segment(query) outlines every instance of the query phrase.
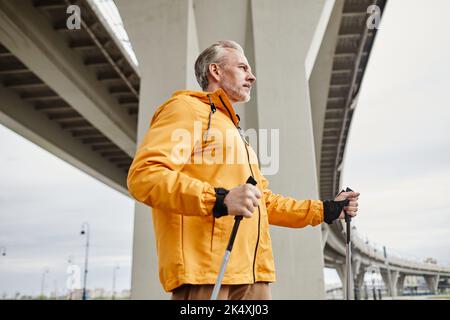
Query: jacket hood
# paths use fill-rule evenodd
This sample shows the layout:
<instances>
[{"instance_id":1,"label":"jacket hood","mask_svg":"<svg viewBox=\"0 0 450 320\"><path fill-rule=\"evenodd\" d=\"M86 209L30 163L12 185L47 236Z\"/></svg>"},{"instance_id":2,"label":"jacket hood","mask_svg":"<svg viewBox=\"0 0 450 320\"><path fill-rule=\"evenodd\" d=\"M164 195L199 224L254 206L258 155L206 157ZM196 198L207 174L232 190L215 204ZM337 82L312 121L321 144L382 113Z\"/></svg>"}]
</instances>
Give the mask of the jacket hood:
<instances>
[{"instance_id":1,"label":"jacket hood","mask_svg":"<svg viewBox=\"0 0 450 320\"><path fill-rule=\"evenodd\" d=\"M215 107L217 109L229 116L233 123L237 126L239 125L239 117L236 113L230 101L225 92L222 88L220 88L213 92L194 91L188 90L183 90L177 91L173 93L173 97L181 95L185 95L190 96L196 98L202 102L209 105L212 103Z\"/></svg>"}]
</instances>

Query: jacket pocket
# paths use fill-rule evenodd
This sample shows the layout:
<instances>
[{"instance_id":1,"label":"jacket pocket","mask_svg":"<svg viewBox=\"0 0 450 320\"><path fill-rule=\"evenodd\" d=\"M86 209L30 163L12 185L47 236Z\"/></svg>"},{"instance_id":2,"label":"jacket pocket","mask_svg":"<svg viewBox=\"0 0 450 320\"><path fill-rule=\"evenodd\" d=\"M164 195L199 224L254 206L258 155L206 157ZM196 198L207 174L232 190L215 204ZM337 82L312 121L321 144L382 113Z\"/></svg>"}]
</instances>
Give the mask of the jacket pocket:
<instances>
[{"instance_id":1,"label":"jacket pocket","mask_svg":"<svg viewBox=\"0 0 450 320\"><path fill-rule=\"evenodd\" d=\"M218 219L214 218L210 225L210 253L213 253L212 254L221 252L223 245L222 240L223 242L223 231L224 225L223 216L222 218L218 218Z\"/></svg>"},{"instance_id":2,"label":"jacket pocket","mask_svg":"<svg viewBox=\"0 0 450 320\"><path fill-rule=\"evenodd\" d=\"M213 216L212 225L211 231L210 246L210 252L213 252L214 235L214 233L216 220Z\"/></svg>"}]
</instances>

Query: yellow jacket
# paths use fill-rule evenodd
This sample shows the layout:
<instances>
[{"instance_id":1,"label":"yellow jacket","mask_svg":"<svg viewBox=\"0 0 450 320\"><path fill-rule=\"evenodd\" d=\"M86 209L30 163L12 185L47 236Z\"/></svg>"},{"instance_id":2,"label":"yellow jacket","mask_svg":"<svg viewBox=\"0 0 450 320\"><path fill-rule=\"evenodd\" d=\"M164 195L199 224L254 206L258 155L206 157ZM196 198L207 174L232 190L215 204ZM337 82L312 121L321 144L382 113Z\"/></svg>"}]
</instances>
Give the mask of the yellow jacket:
<instances>
[{"instance_id":1,"label":"yellow jacket","mask_svg":"<svg viewBox=\"0 0 450 320\"><path fill-rule=\"evenodd\" d=\"M128 189L135 199L152 207L160 280L165 290L170 291L183 284L214 284L216 280L234 222L233 215L214 219L212 212L216 197L214 187L221 187L229 190L246 182L247 178L252 174L263 194L260 204L250 219L242 219L222 284L247 284L260 281L275 282L275 270L268 224L299 228L309 225L315 226L323 222L323 202L318 200L297 200L272 193L268 188L268 182L260 172L255 151L242 140L237 129L239 120L224 91L220 89L212 93L187 91L178 91L154 113L150 127L137 151L128 174ZM212 114L209 97L217 110ZM235 141L234 147L230 147L230 139ZM210 118L210 131L206 130ZM228 138L226 145L221 137Z\"/></svg>"}]
</instances>

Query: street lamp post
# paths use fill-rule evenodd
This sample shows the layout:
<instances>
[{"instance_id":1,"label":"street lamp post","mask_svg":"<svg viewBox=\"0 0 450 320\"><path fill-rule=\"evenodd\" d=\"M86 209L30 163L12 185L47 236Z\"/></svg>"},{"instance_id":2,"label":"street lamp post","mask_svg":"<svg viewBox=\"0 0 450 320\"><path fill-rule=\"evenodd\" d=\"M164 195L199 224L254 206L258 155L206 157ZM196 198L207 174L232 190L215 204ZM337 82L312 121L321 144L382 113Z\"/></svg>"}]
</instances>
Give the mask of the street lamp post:
<instances>
[{"instance_id":1,"label":"street lamp post","mask_svg":"<svg viewBox=\"0 0 450 320\"><path fill-rule=\"evenodd\" d=\"M69 282L70 281L67 287L68 287L68 293L69 291L68 298L70 300L72 300L72 298L74 286L73 271L71 267L73 262L73 255L69 255L68 260L69 267L68 268L68 274L70 271L71 275Z\"/></svg>"},{"instance_id":2,"label":"street lamp post","mask_svg":"<svg viewBox=\"0 0 450 320\"><path fill-rule=\"evenodd\" d=\"M372 270L372 282L373 298L375 300L377 300L376 295L375 280L375 270Z\"/></svg>"},{"instance_id":3,"label":"street lamp post","mask_svg":"<svg viewBox=\"0 0 450 320\"><path fill-rule=\"evenodd\" d=\"M112 300L115 300L115 293L116 277L116 270L120 269L119 266L115 266L113 270L113 281L112 296Z\"/></svg>"},{"instance_id":4,"label":"street lamp post","mask_svg":"<svg viewBox=\"0 0 450 320\"><path fill-rule=\"evenodd\" d=\"M46 274L50 273L49 272L49 270L50 269L46 268L43 273L42 275L41 286L41 299L45 298L44 297L45 280Z\"/></svg>"},{"instance_id":5,"label":"street lamp post","mask_svg":"<svg viewBox=\"0 0 450 320\"><path fill-rule=\"evenodd\" d=\"M89 230L89 225L86 221L82 224L82 228L81 235L86 235L86 239L85 256L85 267L84 272L83 289L82 300L87 300L86 287L87 278L88 268L88 261L89 241L89 235L90 237Z\"/></svg>"},{"instance_id":6,"label":"street lamp post","mask_svg":"<svg viewBox=\"0 0 450 320\"><path fill-rule=\"evenodd\" d=\"M55 300L58 300L58 285L57 280L54 280L54 288Z\"/></svg>"}]
</instances>

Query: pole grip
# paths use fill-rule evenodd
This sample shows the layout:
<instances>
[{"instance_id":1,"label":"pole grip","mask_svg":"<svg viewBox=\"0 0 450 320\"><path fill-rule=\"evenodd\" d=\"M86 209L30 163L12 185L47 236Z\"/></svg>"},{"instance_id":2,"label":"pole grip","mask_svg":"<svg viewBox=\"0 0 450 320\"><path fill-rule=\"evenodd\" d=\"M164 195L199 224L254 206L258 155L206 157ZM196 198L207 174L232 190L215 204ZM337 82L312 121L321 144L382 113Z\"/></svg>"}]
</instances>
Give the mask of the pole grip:
<instances>
[{"instance_id":1,"label":"pole grip","mask_svg":"<svg viewBox=\"0 0 450 320\"><path fill-rule=\"evenodd\" d=\"M257 183L255 179L251 176L250 175L246 182L246 184L251 184L255 186ZM243 216L239 215L241 216L235 216L235 221L242 220Z\"/></svg>"},{"instance_id":2,"label":"pole grip","mask_svg":"<svg viewBox=\"0 0 450 320\"><path fill-rule=\"evenodd\" d=\"M346 226L347 232L347 239L346 239L348 244L350 243L351 235L350 237L351 229L350 225L351 221L351 216L346 213L348 212L344 211L345 215ZM346 192L352 192L353 190L347 187L346 190Z\"/></svg>"},{"instance_id":3,"label":"pole grip","mask_svg":"<svg viewBox=\"0 0 450 320\"><path fill-rule=\"evenodd\" d=\"M232 231L222 263L221 268L212 292L211 296L211 300L216 300L218 296L221 287L221 283L231 254L231 252L240 223L243 217L244 216L235 216L235 220ZM245 182L253 185L257 184L256 180L251 176Z\"/></svg>"},{"instance_id":4,"label":"pole grip","mask_svg":"<svg viewBox=\"0 0 450 320\"><path fill-rule=\"evenodd\" d=\"M344 213L345 221L347 224L351 219L351 218L344 209ZM341 193L346 192L346 190L342 190L338 193L338 197ZM348 204L348 200L344 200L347 201L344 204L344 206ZM347 188L347 190L348 192L349 188Z\"/></svg>"},{"instance_id":5,"label":"pole grip","mask_svg":"<svg viewBox=\"0 0 450 320\"><path fill-rule=\"evenodd\" d=\"M351 220L351 216L348 215L346 211L344 211L345 215L345 220L346 222L350 222ZM353 192L353 190L347 187L345 191L346 192Z\"/></svg>"},{"instance_id":6,"label":"pole grip","mask_svg":"<svg viewBox=\"0 0 450 320\"><path fill-rule=\"evenodd\" d=\"M227 250L228 250L231 252L234 242L239 226L240 223L243 218L242 214L238 216L235 216L235 222L233 226L232 232L227 246ZM255 186L257 183L253 176L249 176L249 177L246 182L246 184L251 184Z\"/></svg>"}]
</instances>

